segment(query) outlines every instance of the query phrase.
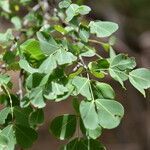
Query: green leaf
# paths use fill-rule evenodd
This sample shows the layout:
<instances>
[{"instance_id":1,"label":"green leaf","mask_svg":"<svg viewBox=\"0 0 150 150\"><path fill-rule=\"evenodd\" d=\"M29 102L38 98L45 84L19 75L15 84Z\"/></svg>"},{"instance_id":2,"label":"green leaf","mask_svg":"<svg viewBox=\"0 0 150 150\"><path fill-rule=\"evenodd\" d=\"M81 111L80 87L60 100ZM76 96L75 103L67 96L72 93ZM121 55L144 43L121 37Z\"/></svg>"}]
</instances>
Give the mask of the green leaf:
<instances>
[{"instance_id":1,"label":"green leaf","mask_svg":"<svg viewBox=\"0 0 150 150\"><path fill-rule=\"evenodd\" d=\"M106 149L99 141L90 139L89 140L87 139L79 138L81 139L77 138L71 141L65 146L60 149L63 150L106 150Z\"/></svg>"},{"instance_id":2,"label":"green leaf","mask_svg":"<svg viewBox=\"0 0 150 150\"><path fill-rule=\"evenodd\" d=\"M45 101L43 95L43 88L41 87L37 87L33 89L32 89L29 94L29 98L31 103L34 107L41 108L45 107L46 103L45 105Z\"/></svg>"},{"instance_id":3,"label":"green leaf","mask_svg":"<svg viewBox=\"0 0 150 150\"><path fill-rule=\"evenodd\" d=\"M93 100L92 99L90 88L90 80L86 78L77 76L72 80L72 84L75 86L76 90L74 94L76 95L80 94L85 97L89 100Z\"/></svg>"},{"instance_id":4,"label":"green leaf","mask_svg":"<svg viewBox=\"0 0 150 150\"><path fill-rule=\"evenodd\" d=\"M59 3L59 7L60 9L67 8L70 6L71 2L71 0L63 0Z\"/></svg>"},{"instance_id":5,"label":"green leaf","mask_svg":"<svg viewBox=\"0 0 150 150\"><path fill-rule=\"evenodd\" d=\"M96 82L93 86L93 90L94 94L98 97L96 98L102 98L115 99L115 93L112 87L108 84L100 82Z\"/></svg>"},{"instance_id":6,"label":"green leaf","mask_svg":"<svg viewBox=\"0 0 150 150\"><path fill-rule=\"evenodd\" d=\"M88 41L90 34L89 29L86 27L81 25L79 31L79 36L83 42L88 42Z\"/></svg>"},{"instance_id":7,"label":"green leaf","mask_svg":"<svg viewBox=\"0 0 150 150\"><path fill-rule=\"evenodd\" d=\"M66 21L68 22L72 20L75 16L79 14L78 12L79 6L76 4L72 4L67 8L66 13L67 16Z\"/></svg>"},{"instance_id":8,"label":"green leaf","mask_svg":"<svg viewBox=\"0 0 150 150\"><path fill-rule=\"evenodd\" d=\"M105 51L108 52L110 48L110 44L108 43L101 43L102 46Z\"/></svg>"},{"instance_id":9,"label":"green leaf","mask_svg":"<svg viewBox=\"0 0 150 150\"><path fill-rule=\"evenodd\" d=\"M28 92L22 99L20 103L20 107L25 108L29 106L30 104L30 99L28 97Z\"/></svg>"},{"instance_id":10,"label":"green leaf","mask_svg":"<svg viewBox=\"0 0 150 150\"><path fill-rule=\"evenodd\" d=\"M31 74L36 73L38 73L39 70L31 67L28 62L27 60L23 59L22 58L19 62L20 68L25 70L27 72Z\"/></svg>"},{"instance_id":11,"label":"green leaf","mask_svg":"<svg viewBox=\"0 0 150 150\"><path fill-rule=\"evenodd\" d=\"M19 17L15 16L11 18L11 21L14 25L16 29L21 29L22 25L21 23L21 19Z\"/></svg>"},{"instance_id":12,"label":"green leaf","mask_svg":"<svg viewBox=\"0 0 150 150\"><path fill-rule=\"evenodd\" d=\"M9 76L4 74L0 74L0 86L3 85L5 85L9 83L10 79L10 77Z\"/></svg>"},{"instance_id":13,"label":"green leaf","mask_svg":"<svg viewBox=\"0 0 150 150\"><path fill-rule=\"evenodd\" d=\"M96 99L95 101L97 109L99 123L103 128L110 129L117 127L119 125L122 118L124 114L124 109L122 105L118 102L113 100L105 99Z\"/></svg>"},{"instance_id":14,"label":"green leaf","mask_svg":"<svg viewBox=\"0 0 150 150\"><path fill-rule=\"evenodd\" d=\"M0 94L0 104L7 104L7 95L3 94Z\"/></svg>"},{"instance_id":15,"label":"green leaf","mask_svg":"<svg viewBox=\"0 0 150 150\"><path fill-rule=\"evenodd\" d=\"M96 36L101 38L111 36L112 34L118 30L118 25L116 23L104 21L96 21L98 22L91 21L89 25L90 27L91 33L98 35Z\"/></svg>"},{"instance_id":16,"label":"green leaf","mask_svg":"<svg viewBox=\"0 0 150 150\"><path fill-rule=\"evenodd\" d=\"M31 128L18 125L15 125L15 134L17 142L17 144L18 144L23 148L30 148L35 141L37 140L37 136L38 136L36 131L35 130Z\"/></svg>"},{"instance_id":17,"label":"green leaf","mask_svg":"<svg viewBox=\"0 0 150 150\"><path fill-rule=\"evenodd\" d=\"M11 51L6 51L3 57L3 59L5 62L6 63L10 65L10 64L14 63L15 59L15 53Z\"/></svg>"},{"instance_id":18,"label":"green leaf","mask_svg":"<svg viewBox=\"0 0 150 150\"><path fill-rule=\"evenodd\" d=\"M133 70L133 71L129 73L129 79L132 85L139 91L145 96L143 97L147 96L145 94L145 91L143 90L150 88L150 71L149 69L141 68L139 69Z\"/></svg>"},{"instance_id":19,"label":"green leaf","mask_svg":"<svg viewBox=\"0 0 150 150\"><path fill-rule=\"evenodd\" d=\"M55 82L52 82L52 87L54 92L55 90L55 94L58 95L62 95L66 92L68 92L68 89L62 85Z\"/></svg>"},{"instance_id":20,"label":"green leaf","mask_svg":"<svg viewBox=\"0 0 150 150\"><path fill-rule=\"evenodd\" d=\"M4 128L0 134L1 134L5 135L8 139L7 148L6 150L14 150L16 142L15 136L13 128L13 125L8 125L8 126Z\"/></svg>"},{"instance_id":21,"label":"green leaf","mask_svg":"<svg viewBox=\"0 0 150 150\"><path fill-rule=\"evenodd\" d=\"M31 58L38 60L42 60L44 57L45 59L45 57L42 51L41 50L39 41L38 41L34 39L30 39L28 40L22 44L21 45L20 47L22 51L26 54L29 54Z\"/></svg>"},{"instance_id":22,"label":"green leaf","mask_svg":"<svg viewBox=\"0 0 150 150\"><path fill-rule=\"evenodd\" d=\"M65 51L64 49L60 49L55 55L55 57L57 61L58 64L60 65L69 64L77 60L77 57L75 56L70 52Z\"/></svg>"},{"instance_id":23,"label":"green leaf","mask_svg":"<svg viewBox=\"0 0 150 150\"><path fill-rule=\"evenodd\" d=\"M100 126L99 125L96 129L92 130L88 129L87 131L87 135L91 138L93 139L97 139L102 133L102 127Z\"/></svg>"},{"instance_id":24,"label":"green leaf","mask_svg":"<svg viewBox=\"0 0 150 150\"><path fill-rule=\"evenodd\" d=\"M81 67L79 68L74 72L70 74L69 73L69 78L72 79L79 75L83 70L85 68Z\"/></svg>"},{"instance_id":25,"label":"green leaf","mask_svg":"<svg viewBox=\"0 0 150 150\"><path fill-rule=\"evenodd\" d=\"M30 125L34 126L35 125L39 125L43 123L44 121L44 111L42 109L38 109L36 110L30 114L29 121Z\"/></svg>"},{"instance_id":26,"label":"green leaf","mask_svg":"<svg viewBox=\"0 0 150 150\"><path fill-rule=\"evenodd\" d=\"M41 85L42 79L43 81L45 77L46 79L47 74L46 76L42 74L38 73L32 73L34 74L30 74L26 80L26 87L30 90L37 87ZM48 80L47 78L46 83L43 84L46 84Z\"/></svg>"},{"instance_id":27,"label":"green leaf","mask_svg":"<svg viewBox=\"0 0 150 150\"><path fill-rule=\"evenodd\" d=\"M103 98L101 98L91 101L82 101L80 105L80 111L81 117L83 121L84 125L86 129L94 130L99 127L99 123L103 128L110 129L117 127L119 125L122 118L124 114L124 109L122 105L118 102L117 101Z\"/></svg>"},{"instance_id":28,"label":"green leaf","mask_svg":"<svg viewBox=\"0 0 150 150\"><path fill-rule=\"evenodd\" d=\"M88 129L94 130L95 129L99 126L98 123L98 117L97 113L95 109L95 106L94 101L88 102L90 101L82 101L80 105L80 111L81 117L83 121L85 128Z\"/></svg>"},{"instance_id":29,"label":"green leaf","mask_svg":"<svg viewBox=\"0 0 150 150\"><path fill-rule=\"evenodd\" d=\"M41 86L39 87L45 86L48 81L50 75L48 73L47 75L38 73L34 73L34 74L29 75L27 79L26 80L26 87L30 90L39 86Z\"/></svg>"},{"instance_id":30,"label":"green leaf","mask_svg":"<svg viewBox=\"0 0 150 150\"><path fill-rule=\"evenodd\" d=\"M11 93L9 97L8 94L1 94L0 97L0 103L4 104L5 106L10 107L11 106L10 101L10 97L11 95L12 103L13 108L14 106L18 106L20 101L19 100L17 96L12 94Z\"/></svg>"},{"instance_id":31,"label":"green leaf","mask_svg":"<svg viewBox=\"0 0 150 150\"><path fill-rule=\"evenodd\" d=\"M9 29L4 33L0 33L0 45L4 48L5 48L11 44L12 40L14 40L14 35L13 37L12 31L13 30Z\"/></svg>"},{"instance_id":32,"label":"green leaf","mask_svg":"<svg viewBox=\"0 0 150 150\"><path fill-rule=\"evenodd\" d=\"M50 100L56 100L57 101L58 96L59 98L64 95L64 94L69 92L68 88L66 87L62 84L55 82L52 81L50 85L48 85L47 90L45 93L44 97L45 95L45 99L46 98Z\"/></svg>"},{"instance_id":33,"label":"green leaf","mask_svg":"<svg viewBox=\"0 0 150 150\"><path fill-rule=\"evenodd\" d=\"M7 149L8 145L8 138L4 135L0 133L0 149L3 150Z\"/></svg>"},{"instance_id":34,"label":"green leaf","mask_svg":"<svg viewBox=\"0 0 150 150\"><path fill-rule=\"evenodd\" d=\"M123 81L127 80L128 78L128 76L127 71L134 68L136 65L135 60L134 58L130 58L125 55L121 54L118 55L117 55L112 59L110 61L110 65L109 72L112 78L113 78L117 81L124 87Z\"/></svg>"},{"instance_id":35,"label":"green leaf","mask_svg":"<svg viewBox=\"0 0 150 150\"><path fill-rule=\"evenodd\" d=\"M109 67L109 62L105 59L99 59L99 60L92 62L89 63L88 66L90 70L90 71L95 77L100 78L104 78L105 76L105 72L103 71L107 71Z\"/></svg>"},{"instance_id":36,"label":"green leaf","mask_svg":"<svg viewBox=\"0 0 150 150\"><path fill-rule=\"evenodd\" d=\"M24 126L29 126L29 115L31 114L32 110L32 108L30 107L25 108L15 107L14 110L15 120L16 124Z\"/></svg>"},{"instance_id":37,"label":"green leaf","mask_svg":"<svg viewBox=\"0 0 150 150\"><path fill-rule=\"evenodd\" d=\"M76 120L76 116L75 115L71 115L65 114L65 115L57 117L52 121L49 129L52 134L61 140L67 139L72 137L74 135L76 128L76 124L77 124Z\"/></svg>"},{"instance_id":38,"label":"green leaf","mask_svg":"<svg viewBox=\"0 0 150 150\"><path fill-rule=\"evenodd\" d=\"M26 4L32 0L20 0L20 3L25 4Z\"/></svg>"},{"instance_id":39,"label":"green leaf","mask_svg":"<svg viewBox=\"0 0 150 150\"><path fill-rule=\"evenodd\" d=\"M96 61L97 63L97 64L98 69L102 70L100 69L104 70L102 69L108 69L110 65L108 61L105 59L100 59Z\"/></svg>"},{"instance_id":40,"label":"green leaf","mask_svg":"<svg viewBox=\"0 0 150 150\"><path fill-rule=\"evenodd\" d=\"M123 70L123 71L127 69L131 69L135 68L136 65L135 58L132 57L130 58L123 54L120 54L115 57L114 58L111 62L110 67L113 68L118 68L119 70Z\"/></svg>"},{"instance_id":41,"label":"green leaf","mask_svg":"<svg viewBox=\"0 0 150 150\"><path fill-rule=\"evenodd\" d=\"M63 27L59 25L55 25L54 28L55 30L59 32L63 35L67 34L67 29L66 31L64 27L63 29Z\"/></svg>"},{"instance_id":42,"label":"green leaf","mask_svg":"<svg viewBox=\"0 0 150 150\"><path fill-rule=\"evenodd\" d=\"M85 46L81 49L83 50L80 55L80 56L85 57L91 57L95 56L96 52L95 54L95 49L84 45Z\"/></svg>"},{"instance_id":43,"label":"green leaf","mask_svg":"<svg viewBox=\"0 0 150 150\"><path fill-rule=\"evenodd\" d=\"M48 74L44 75L44 76L41 81L39 85L39 86L43 87L41 86L45 86L49 79L50 75L51 74Z\"/></svg>"},{"instance_id":44,"label":"green leaf","mask_svg":"<svg viewBox=\"0 0 150 150\"><path fill-rule=\"evenodd\" d=\"M40 45L41 49L45 55L50 55L54 53L59 49L60 49L59 45L57 43L53 38L52 36L45 32L38 32L37 35L39 42L40 40Z\"/></svg>"},{"instance_id":45,"label":"green leaf","mask_svg":"<svg viewBox=\"0 0 150 150\"><path fill-rule=\"evenodd\" d=\"M5 12L10 13L11 12L10 9L10 5L8 0L0 0L0 6Z\"/></svg>"},{"instance_id":46,"label":"green leaf","mask_svg":"<svg viewBox=\"0 0 150 150\"><path fill-rule=\"evenodd\" d=\"M109 69L109 73L113 79L114 79L119 82L122 86L124 88L125 88L124 85L123 81L126 81L128 78L128 76L126 72L124 71L122 71L116 68L111 69L110 67Z\"/></svg>"},{"instance_id":47,"label":"green leaf","mask_svg":"<svg viewBox=\"0 0 150 150\"><path fill-rule=\"evenodd\" d=\"M84 15L88 14L91 10L91 8L85 5L83 5L78 8L78 12L82 15Z\"/></svg>"},{"instance_id":48,"label":"green leaf","mask_svg":"<svg viewBox=\"0 0 150 150\"><path fill-rule=\"evenodd\" d=\"M0 123L1 125L4 124L6 119L7 119L8 115L10 112L10 108L8 107L6 107L0 111Z\"/></svg>"},{"instance_id":49,"label":"green leaf","mask_svg":"<svg viewBox=\"0 0 150 150\"><path fill-rule=\"evenodd\" d=\"M21 59L19 62L20 67L26 71L32 74L35 73L39 73L37 72L41 73L50 74L52 73L55 68L56 70L57 64L57 62L59 66L60 65L69 64L77 60L77 57L75 56L70 52L68 52L62 49L60 49L54 54L52 54L45 60L43 62L40 66L39 69L38 69L31 67L27 61L28 60Z\"/></svg>"},{"instance_id":50,"label":"green leaf","mask_svg":"<svg viewBox=\"0 0 150 150\"><path fill-rule=\"evenodd\" d=\"M91 10L91 8L85 5L80 6L76 4L72 4L67 8L66 13L67 16L66 21L69 22L76 16L80 14L80 15L84 15L88 14Z\"/></svg>"},{"instance_id":51,"label":"green leaf","mask_svg":"<svg viewBox=\"0 0 150 150\"><path fill-rule=\"evenodd\" d=\"M40 64L39 71L41 73L50 74L54 71L53 70L57 68L57 63L53 55L51 55L46 59L45 59L41 65Z\"/></svg>"},{"instance_id":52,"label":"green leaf","mask_svg":"<svg viewBox=\"0 0 150 150\"><path fill-rule=\"evenodd\" d=\"M66 26L65 29L67 32L68 33L70 33L75 30L74 27L70 26Z\"/></svg>"},{"instance_id":53,"label":"green leaf","mask_svg":"<svg viewBox=\"0 0 150 150\"><path fill-rule=\"evenodd\" d=\"M62 95L60 95L54 100L57 102L64 100L66 100L72 93L74 89L74 87L70 82L70 81L65 85L68 90L68 92L66 92Z\"/></svg>"}]
</instances>

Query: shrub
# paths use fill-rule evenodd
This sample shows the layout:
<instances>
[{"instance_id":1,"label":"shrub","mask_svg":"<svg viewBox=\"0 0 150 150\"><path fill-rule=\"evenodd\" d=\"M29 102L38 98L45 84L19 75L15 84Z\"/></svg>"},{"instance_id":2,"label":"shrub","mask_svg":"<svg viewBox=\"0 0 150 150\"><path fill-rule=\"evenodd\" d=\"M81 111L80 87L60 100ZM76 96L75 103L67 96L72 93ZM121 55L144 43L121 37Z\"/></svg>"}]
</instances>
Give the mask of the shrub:
<instances>
[{"instance_id":1,"label":"shrub","mask_svg":"<svg viewBox=\"0 0 150 150\"><path fill-rule=\"evenodd\" d=\"M59 7L54 9L50 9L52 5L47 1L39 1L39 3L34 3L30 0L10 1L0 0L1 16L7 19L13 24L13 28L9 28L5 33L0 33L0 44L3 51L0 58L1 59L0 88L1 86L0 103L4 106L0 113L0 149L14 150L16 145L24 149L32 147L32 145L37 139L37 133L38 127L44 123L44 108L48 102L53 101L57 103L66 100L72 101L72 105L74 109L74 114L62 114L51 121L49 130L57 139L64 140L74 137L66 145L62 146L61 150L102 150L106 149L100 142L96 140L102 133L103 129L112 129L117 127L120 123L124 114L124 107L116 100L115 91L108 83L105 83L103 79L108 76L120 83L125 90L124 81L129 79L130 83L140 92L146 97L145 90L150 87L150 70L143 68L136 68L136 63L134 58L130 57L126 54L117 54L113 48L115 38L111 35L119 29L116 23L105 21L93 21L85 20L84 16L88 14L91 10L87 5L78 5L71 2L71 0L64 0L59 3ZM19 82L19 90L16 94L10 92L13 85L11 78L7 73L12 70L20 73ZM108 56L107 58L100 55L100 51L95 44L101 46ZM79 135L75 136L76 130L81 131L83 136ZM24 9L23 17L18 15Z\"/></svg>"}]
</instances>

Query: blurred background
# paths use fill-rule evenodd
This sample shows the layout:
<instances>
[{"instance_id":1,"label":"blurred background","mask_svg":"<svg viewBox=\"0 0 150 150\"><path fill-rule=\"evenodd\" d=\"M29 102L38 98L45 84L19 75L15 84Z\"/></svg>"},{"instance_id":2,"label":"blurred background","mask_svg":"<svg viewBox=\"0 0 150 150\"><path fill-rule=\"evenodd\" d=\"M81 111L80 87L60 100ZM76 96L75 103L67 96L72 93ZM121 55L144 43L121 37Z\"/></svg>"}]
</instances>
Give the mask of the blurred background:
<instances>
[{"instance_id":1,"label":"blurred background","mask_svg":"<svg viewBox=\"0 0 150 150\"><path fill-rule=\"evenodd\" d=\"M87 0L78 0L78 3L86 4L92 8L92 12L88 17L88 19L102 20L106 20L113 21L119 24L120 28L116 35L117 39L117 43L114 49L118 52L128 53L130 57L131 56L135 57L139 67L143 67L150 68L150 0ZM144 99L142 95L138 92L127 82L126 83L127 90L121 90L121 86L116 82L107 80L106 82L110 83L117 93L118 100L122 103L125 108L125 116L121 124L117 129L109 130L105 130L100 138L100 139L106 146L108 150L150 150L150 96L147 91L147 99ZM68 113L73 111L71 107L70 100L63 102L55 104L56 103L49 103L45 110L45 122L44 126L40 127L39 132L39 138L31 150L58 150L61 144L65 143L55 139L52 135L48 133L48 126L51 119L61 114ZM7 27L7 23L5 24L0 21L0 29L3 30L4 26ZM15 81L18 75L13 73L13 80Z\"/></svg>"}]
</instances>

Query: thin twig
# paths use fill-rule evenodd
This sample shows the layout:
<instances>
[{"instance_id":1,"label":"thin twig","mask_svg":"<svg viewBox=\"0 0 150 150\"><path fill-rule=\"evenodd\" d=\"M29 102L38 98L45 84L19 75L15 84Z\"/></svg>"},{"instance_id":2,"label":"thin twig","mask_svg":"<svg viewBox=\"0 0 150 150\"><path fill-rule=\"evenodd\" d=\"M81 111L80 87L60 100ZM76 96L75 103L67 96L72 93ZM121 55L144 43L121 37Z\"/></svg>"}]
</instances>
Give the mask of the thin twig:
<instances>
[{"instance_id":1,"label":"thin twig","mask_svg":"<svg viewBox=\"0 0 150 150\"><path fill-rule=\"evenodd\" d=\"M12 117L13 119L13 108L12 99L10 94L6 86L4 84L2 85L5 91L9 98L11 110Z\"/></svg>"},{"instance_id":2,"label":"thin twig","mask_svg":"<svg viewBox=\"0 0 150 150\"><path fill-rule=\"evenodd\" d=\"M106 44L106 43L99 41L91 39L87 40L91 43L100 44L101 45Z\"/></svg>"},{"instance_id":3,"label":"thin twig","mask_svg":"<svg viewBox=\"0 0 150 150\"><path fill-rule=\"evenodd\" d=\"M18 93L20 97L20 101L23 97L23 91L22 82L23 70L21 70L20 73L18 81L19 87L19 91L16 93Z\"/></svg>"}]
</instances>

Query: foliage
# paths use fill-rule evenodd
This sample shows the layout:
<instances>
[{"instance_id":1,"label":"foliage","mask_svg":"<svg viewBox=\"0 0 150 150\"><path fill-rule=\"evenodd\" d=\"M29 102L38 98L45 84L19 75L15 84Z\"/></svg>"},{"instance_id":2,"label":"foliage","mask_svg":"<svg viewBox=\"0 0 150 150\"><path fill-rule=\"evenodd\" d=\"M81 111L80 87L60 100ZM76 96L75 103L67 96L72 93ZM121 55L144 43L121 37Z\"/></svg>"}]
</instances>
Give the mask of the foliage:
<instances>
[{"instance_id":1,"label":"foliage","mask_svg":"<svg viewBox=\"0 0 150 150\"><path fill-rule=\"evenodd\" d=\"M1 88L0 103L4 106L0 113L0 149L11 150L18 146L24 149L31 147L38 137L37 131L38 127L44 123L44 108L49 101L59 102L72 99L72 103L75 113L73 114L64 114L53 119L49 127L49 131L60 140L74 138L61 148L67 150L103 150L107 149L101 143L96 140L102 133L104 129L112 129L117 127L120 123L124 114L124 108L117 100L113 88L108 84L101 80L108 76L117 81L125 88L124 81L129 80L133 86L145 96L145 90L150 87L150 70L143 68L137 69L135 59L125 54L116 54L113 49L112 34L117 31L118 27L116 23L105 21L91 21L85 20L84 15L86 15L92 10L87 6L74 4L69 0L63 0L58 4L58 8L51 12L49 8L53 4L43 0L39 3L35 3L30 0L10 1L6 1L0 0L1 15L12 22L13 28L8 29L5 33L0 33L0 44L3 51L0 58L1 59L0 88ZM11 82L11 77L7 74L9 70L14 70L20 72L19 85L19 92L15 93L10 93L13 86ZM101 56L99 50L95 47L94 43L100 44L109 56L106 58ZM27 14L24 16L17 16L22 8L26 9ZM75 132L80 129L83 135L81 138L79 134L76 137ZM88 61L84 60L88 57Z\"/></svg>"}]
</instances>

